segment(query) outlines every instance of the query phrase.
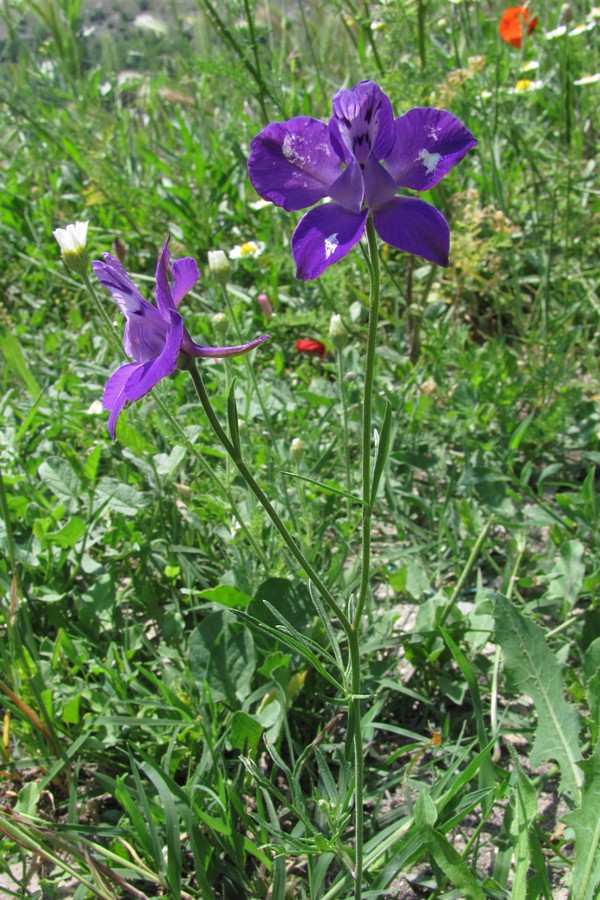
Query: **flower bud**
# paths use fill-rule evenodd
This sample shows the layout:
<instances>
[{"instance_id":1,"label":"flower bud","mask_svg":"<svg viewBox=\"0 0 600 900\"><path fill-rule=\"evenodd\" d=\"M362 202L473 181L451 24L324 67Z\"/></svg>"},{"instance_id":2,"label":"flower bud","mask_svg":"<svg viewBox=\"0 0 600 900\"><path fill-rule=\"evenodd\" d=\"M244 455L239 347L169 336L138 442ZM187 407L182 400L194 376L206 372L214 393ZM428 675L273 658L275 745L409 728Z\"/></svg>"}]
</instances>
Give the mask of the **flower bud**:
<instances>
[{"instance_id":1,"label":"flower bud","mask_svg":"<svg viewBox=\"0 0 600 900\"><path fill-rule=\"evenodd\" d=\"M83 221L67 225L66 229L60 228L55 229L53 233L60 247L62 257L66 265L72 270L82 274L86 274L89 264L89 257L86 248L88 221Z\"/></svg>"},{"instance_id":2,"label":"flower bud","mask_svg":"<svg viewBox=\"0 0 600 900\"><path fill-rule=\"evenodd\" d=\"M257 296L257 301L266 319L271 319L273 315L273 310L272 305L267 295L262 293Z\"/></svg>"},{"instance_id":3,"label":"flower bud","mask_svg":"<svg viewBox=\"0 0 600 900\"><path fill-rule=\"evenodd\" d=\"M300 438L294 438L290 446L290 453L294 461L298 463L302 460L305 450L305 446L303 442Z\"/></svg>"},{"instance_id":4,"label":"flower bud","mask_svg":"<svg viewBox=\"0 0 600 900\"><path fill-rule=\"evenodd\" d=\"M330 322L329 333L329 337L336 349L341 350L348 344L348 332L339 314L332 314Z\"/></svg>"},{"instance_id":5,"label":"flower bud","mask_svg":"<svg viewBox=\"0 0 600 900\"><path fill-rule=\"evenodd\" d=\"M220 312L213 315L211 322L215 332L221 335L225 335L228 329L228 321L227 317L224 313Z\"/></svg>"},{"instance_id":6,"label":"flower bud","mask_svg":"<svg viewBox=\"0 0 600 900\"><path fill-rule=\"evenodd\" d=\"M215 279L223 283L224 283L228 280L231 270L231 265L224 251L220 250L216 250L212 251L208 251L208 262L209 270Z\"/></svg>"}]
</instances>

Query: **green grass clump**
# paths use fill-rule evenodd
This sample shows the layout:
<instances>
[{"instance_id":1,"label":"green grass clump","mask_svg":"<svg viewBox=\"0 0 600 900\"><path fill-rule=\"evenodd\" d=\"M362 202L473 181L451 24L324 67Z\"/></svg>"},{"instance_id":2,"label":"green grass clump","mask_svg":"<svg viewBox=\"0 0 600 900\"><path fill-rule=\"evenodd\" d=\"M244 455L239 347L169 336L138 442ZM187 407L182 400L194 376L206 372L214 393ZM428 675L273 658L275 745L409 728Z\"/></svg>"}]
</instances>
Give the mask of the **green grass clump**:
<instances>
[{"instance_id":1,"label":"green grass clump","mask_svg":"<svg viewBox=\"0 0 600 900\"><path fill-rule=\"evenodd\" d=\"M333 633L293 556L213 436L189 380L179 373L123 413L112 445L100 399L108 376L121 363L80 278L62 264L52 229L89 218L89 256L119 251L146 296L151 290L158 249L169 232L173 255L197 257L203 277L185 302L185 326L200 344L222 343L211 317L227 312L230 344L269 330L272 339L248 360L202 365L203 378L220 422L231 421L230 389L234 386L244 458L327 589L346 600L358 591L360 510L360 410L368 314L368 261L358 250L315 282L296 282L289 242L298 215L258 203L245 171L250 139L268 122L305 114L326 120L334 91L373 78L391 96L397 115L422 104L450 109L477 136L480 145L428 195L452 225L451 266L446 270L382 247L382 289L373 426L391 438L374 517L371 578L361 649L365 804L363 897L595 898L600 880L600 623L597 474L599 459L597 131L600 18L578 1L567 23L555 4L530 5L539 23L520 49L502 43L497 28L504 8L467 2L307 3L171 3L154 19L107 11L94 19L79 0L4 0L0 44L0 229L3 251L0 279L0 686L3 720L0 773L0 895L57 897L66 884L74 898L328 898L354 896L353 770L338 663L347 648ZM251 242L265 248L234 263L226 296L207 268L208 251ZM327 335L334 312L344 321L349 343L337 351ZM326 357L302 356L294 346L303 337L326 343ZM267 322L256 298L267 293L276 314ZM114 301L99 288L98 296L113 319Z\"/></svg>"}]
</instances>

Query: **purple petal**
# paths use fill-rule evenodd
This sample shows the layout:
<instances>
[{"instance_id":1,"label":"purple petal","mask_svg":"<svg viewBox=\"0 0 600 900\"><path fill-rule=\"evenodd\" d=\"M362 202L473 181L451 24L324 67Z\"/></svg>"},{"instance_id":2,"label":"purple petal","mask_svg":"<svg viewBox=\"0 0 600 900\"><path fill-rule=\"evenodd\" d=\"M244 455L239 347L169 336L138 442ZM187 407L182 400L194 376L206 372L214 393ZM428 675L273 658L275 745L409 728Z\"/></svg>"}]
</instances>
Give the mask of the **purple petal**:
<instances>
[{"instance_id":1,"label":"purple petal","mask_svg":"<svg viewBox=\"0 0 600 900\"><path fill-rule=\"evenodd\" d=\"M361 167L358 163L353 161L344 170L331 187L329 195L333 200L345 209L351 212L357 213L361 211L365 190L365 186Z\"/></svg>"},{"instance_id":2,"label":"purple petal","mask_svg":"<svg viewBox=\"0 0 600 900\"><path fill-rule=\"evenodd\" d=\"M383 241L398 249L424 258L441 266L448 266L450 234L448 225L442 214L434 207L417 198L407 197L398 197L373 212L373 222L376 230Z\"/></svg>"},{"instance_id":3,"label":"purple petal","mask_svg":"<svg viewBox=\"0 0 600 900\"><path fill-rule=\"evenodd\" d=\"M170 323L164 345L160 354L153 359L146 362L135 371L128 380L125 386L125 392L128 400L133 402L139 399L149 392L158 382L175 371L182 344L184 330L183 321L178 312L174 311L170 313Z\"/></svg>"},{"instance_id":4,"label":"purple petal","mask_svg":"<svg viewBox=\"0 0 600 900\"><path fill-rule=\"evenodd\" d=\"M116 423L120 413L128 398L125 392L125 386L127 381L134 371L140 368L143 364L139 363L128 363L121 366L110 378L105 387L103 398L103 402L104 408L110 410L110 415L108 425L109 432L113 440L115 440L115 435Z\"/></svg>"},{"instance_id":5,"label":"purple petal","mask_svg":"<svg viewBox=\"0 0 600 900\"><path fill-rule=\"evenodd\" d=\"M164 344L166 330L164 321L157 309L142 296L119 261L108 253L103 253L105 262L95 260L92 265L93 270L99 280L111 293L126 319L126 324L123 343L126 354L136 360L142 361L156 355Z\"/></svg>"},{"instance_id":6,"label":"purple petal","mask_svg":"<svg viewBox=\"0 0 600 900\"><path fill-rule=\"evenodd\" d=\"M264 334L247 343L240 345L224 347L207 347L201 346L190 341L189 345L184 343L184 351L190 355L195 357L208 358L220 358L236 356L243 354L250 351L261 344L270 339L270 335Z\"/></svg>"},{"instance_id":7,"label":"purple petal","mask_svg":"<svg viewBox=\"0 0 600 900\"><path fill-rule=\"evenodd\" d=\"M168 322L171 313L176 309L168 277L170 258L170 252L168 246L170 237L167 237L160 252L158 259L156 273L156 297L157 307L162 318Z\"/></svg>"},{"instance_id":8,"label":"purple petal","mask_svg":"<svg viewBox=\"0 0 600 900\"><path fill-rule=\"evenodd\" d=\"M377 161L373 157L367 161L364 171L365 191L366 202L369 207L377 207L382 206L391 200L397 192L397 185L385 168Z\"/></svg>"},{"instance_id":9,"label":"purple petal","mask_svg":"<svg viewBox=\"0 0 600 900\"><path fill-rule=\"evenodd\" d=\"M327 125L310 117L295 117L285 122L271 123L251 141L251 151L248 163L249 178L260 196L289 211L302 209L312 205L329 194L329 188L341 172L341 164L333 152L329 139Z\"/></svg>"},{"instance_id":10,"label":"purple petal","mask_svg":"<svg viewBox=\"0 0 600 900\"><path fill-rule=\"evenodd\" d=\"M292 247L297 268L296 277L301 280L309 280L317 278L326 268L345 257L362 236L368 214L368 210L353 214L334 203L327 203L307 212L300 221L292 238Z\"/></svg>"},{"instance_id":11,"label":"purple petal","mask_svg":"<svg viewBox=\"0 0 600 900\"><path fill-rule=\"evenodd\" d=\"M197 262L194 258L186 257L174 260L171 265L172 286L171 291L175 305L177 306L183 298L194 286L200 278Z\"/></svg>"},{"instance_id":12,"label":"purple petal","mask_svg":"<svg viewBox=\"0 0 600 900\"><path fill-rule=\"evenodd\" d=\"M352 158L363 165L371 154L376 159L385 158L391 151L395 141L393 113L390 101L377 84L365 80L349 90L341 90L334 96L332 104L333 115L329 124L331 144L342 161L349 162Z\"/></svg>"},{"instance_id":13,"label":"purple petal","mask_svg":"<svg viewBox=\"0 0 600 900\"><path fill-rule=\"evenodd\" d=\"M395 143L392 151L385 160L387 168L398 186L419 190L427 190L432 187L478 143L468 129L457 118L447 111L430 108L414 108L395 121Z\"/></svg>"}]
</instances>

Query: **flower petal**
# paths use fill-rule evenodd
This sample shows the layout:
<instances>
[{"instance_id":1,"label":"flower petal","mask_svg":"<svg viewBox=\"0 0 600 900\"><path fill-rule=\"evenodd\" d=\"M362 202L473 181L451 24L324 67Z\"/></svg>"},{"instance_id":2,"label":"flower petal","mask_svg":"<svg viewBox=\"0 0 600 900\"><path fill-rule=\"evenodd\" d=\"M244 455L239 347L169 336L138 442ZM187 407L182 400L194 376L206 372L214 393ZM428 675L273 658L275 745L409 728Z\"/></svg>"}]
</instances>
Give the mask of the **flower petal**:
<instances>
[{"instance_id":1,"label":"flower petal","mask_svg":"<svg viewBox=\"0 0 600 900\"><path fill-rule=\"evenodd\" d=\"M187 257L174 260L171 265L171 274L173 282L171 292L176 307L183 298L194 286L200 278L197 262L194 258Z\"/></svg>"},{"instance_id":2,"label":"flower petal","mask_svg":"<svg viewBox=\"0 0 600 900\"><path fill-rule=\"evenodd\" d=\"M292 248L297 268L296 277L301 280L311 280L316 278L328 267L346 256L363 234L368 213L366 209L359 213L348 212L336 203L327 203L307 212L300 221L292 238Z\"/></svg>"},{"instance_id":3,"label":"flower petal","mask_svg":"<svg viewBox=\"0 0 600 900\"><path fill-rule=\"evenodd\" d=\"M395 142L393 150L385 161L388 170L396 182L398 186L418 190L429 190L455 165L478 143L472 134L457 118L447 111L433 108L415 108L395 120Z\"/></svg>"},{"instance_id":4,"label":"flower petal","mask_svg":"<svg viewBox=\"0 0 600 900\"><path fill-rule=\"evenodd\" d=\"M434 207L417 198L407 197L399 197L392 200L381 208L373 212L373 222L376 230L383 241L402 251L420 256L441 266L448 266L448 260L450 236L449 227L443 215Z\"/></svg>"},{"instance_id":5,"label":"flower petal","mask_svg":"<svg viewBox=\"0 0 600 900\"><path fill-rule=\"evenodd\" d=\"M168 274L169 273L170 253L168 247L170 239L168 235L159 254L156 272L156 299L157 307L162 318L169 323L171 313L176 309L170 286Z\"/></svg>"},{"instance_id":6,"label":"flower petal","mask_svg":"<svg viewBox=\"0 0 600 900\"><path fill-rule=\"evenodd\" d=\"M139 399L149 392L158 382L175 371L182 343L184 330L183 321L178 312L172 311L165 341L161 353L153 359L147 361L132 374L125 385L125 391L127 399L133 402Z\"/></svg>"},{"instance_id":7,"label":"flower petal","mask_svg":"<svg viewBox=\"0 0 600 900\"><path fill-rule=\"evenodd\" d=\"M128 398L125 392L126 383L133 372L143 366L143 363L128 363L121 366L109 379L105 387L103 398L103 402L104 408L110 410L110 415L108 425L109 432L113 440L115 440L115 435L116 423L120 413Z\"/></svg>"},{"instance_id":8,"label":"flower petal","mask_svg":"<svg viewBox=\"0 0 600 900\"><path fill-rule=\"evenodd\" d=\"M92 264L93 270L99 280L111 293L126 319L126 324L123 342L125 353L137 361L143 361L156 355L164 345L166 329L164 321L158 310L143 297L133 283L121 263L109 253L103 253L105 262L95 260Z\"/></svg>"},{"instance_id":9,"label":"flower petal","mask_svg":"<svg viewBox=\"0 0 600 900\"><path fill-rule=\"evenodd\" d=\"M329 131L331 143L336 153L344 161L349 163L352 158L363 165L370 155L379 160L386 157L392 149L394 142L393 112L390 100L377 84L369 81L363 81L348 90L340 90L334 97L332 103L333 114L329 124Z\"/></svg>"},{"instance_id":10,"label":"flower petal","mask_svg":"<svg viewBox=\"0 0 600 900\"><path fill-rule=\"evenodd\" d=\"M329 196L336 202L345 209L351 212L357 213L361 211L365 190L365 186L361 167L357 162L353 161L348 165L330 188Z\"/></svg>"},{"instance_id":11,"label":"flower petal","mask_svg":"<svg viewBox=\"0 0 600 900\"><path fill-rule=\"evenodd\" d=\"M365 192L366 202L368 206L372 208L381 206L390 201L395 195L397 191L397 186L394 180L386 169L375 159L371 157L366 164L364 170Z\"/></svg>"},{"instance_id":12,"label":"flower petal","mask_svg":"<svg viewBox=\"0 0 600 900\"><path fill-rule=\"evenodd\" d=\"M341 173L341 163L334 153L329 140L327 125L309 117L296 117L284 122L271 123L252 140L248 168L250 180L260 196L289 211L302 209L311 206L328 195L330 186Z\"/></svg>"}]
</instances>

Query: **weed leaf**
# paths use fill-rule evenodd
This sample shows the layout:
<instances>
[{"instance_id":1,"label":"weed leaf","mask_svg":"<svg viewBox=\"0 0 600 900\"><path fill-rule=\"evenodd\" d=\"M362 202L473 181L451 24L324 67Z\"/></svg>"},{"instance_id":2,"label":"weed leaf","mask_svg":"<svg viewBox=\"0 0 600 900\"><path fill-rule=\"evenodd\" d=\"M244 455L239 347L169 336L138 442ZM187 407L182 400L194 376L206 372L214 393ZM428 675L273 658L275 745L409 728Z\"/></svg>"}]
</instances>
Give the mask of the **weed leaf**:
<instances>
[{"instance_id":1,"label":"weed leaf","mask_svg":"<svg viewBox=\"0 0 600 900\"><path fill-rule=\"evenodd\" d=\"M564 820L575 832L576 853L571 896L572 900L594 900L598 895L596 891L600 881L600 744L599 742L592 757L580 765L586 774L582 795L582 802L580 808L565 816Z\"/></svg>"},{"instance_id":2,"label":"weed leaf","mask_svg":"<svg viewBox=\"0 0 600 900\"><path fill-rule=\"evenodd\" d=\"M579 800L581 779L581 772L577 765L580 718L576 710L564 699L562 669L560 663L547 646L543 630L534 623L520 614L506 598L498 595L496 609L496 639L504 651L505 669L514 686L520 693L528 695L534 702L538 717L536 733L530 756L531 765L536 768L542 761L555 760L560 767L562 789L569 792L575 800Z\"/></svg>"}]
</instances>

